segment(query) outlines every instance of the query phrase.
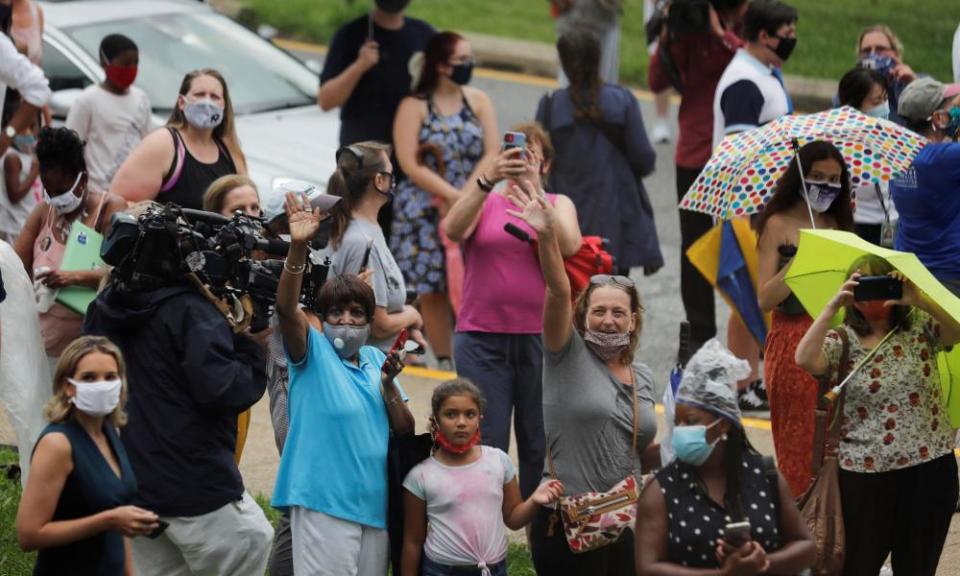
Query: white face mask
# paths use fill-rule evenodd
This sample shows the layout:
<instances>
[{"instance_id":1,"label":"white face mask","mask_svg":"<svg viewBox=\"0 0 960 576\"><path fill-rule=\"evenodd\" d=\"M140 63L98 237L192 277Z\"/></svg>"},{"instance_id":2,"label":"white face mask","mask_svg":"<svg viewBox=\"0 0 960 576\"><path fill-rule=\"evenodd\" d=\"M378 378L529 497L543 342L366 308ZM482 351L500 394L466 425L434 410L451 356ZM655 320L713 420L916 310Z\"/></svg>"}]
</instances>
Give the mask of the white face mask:
<instances>
[{"instance_id":1,"label":"white face mask","mask_svg":"<svg viewBox=\"0 0 960 576\"><path fill-rule=\"evenodd\" d=\"M105 416L113 412L119 404L122 383L121 379L89 382L67 379L75 388L76 392L70 400L78 410L92 416Z\"/></svg>"},{"instance_id":2,"label":"white face mask","mask_svg":"<svg viewBox=\"0 0 960 576\"><path fill-rule=\"evenodd\" d=\"M48 203L61 215L69 214L75 211L82 204L83 198L83 194L79 195L74 194L84 173L81 172L69 190L56 196L51 197L49 193L44 188L44 194Z\"/></svg>"},{"instance_id":3,"label":"white face mask","mask_svg":"<svg viewBox=\"0 0 960 576\"><path fill-rule=\"evenodd\" d=\"M224 107L207 98L198 100L190 100L185 98L185 104L183 111L185 118L190 125L197 129L209 129L217 127L223 121Z\"/></svg>"}]
</instances>

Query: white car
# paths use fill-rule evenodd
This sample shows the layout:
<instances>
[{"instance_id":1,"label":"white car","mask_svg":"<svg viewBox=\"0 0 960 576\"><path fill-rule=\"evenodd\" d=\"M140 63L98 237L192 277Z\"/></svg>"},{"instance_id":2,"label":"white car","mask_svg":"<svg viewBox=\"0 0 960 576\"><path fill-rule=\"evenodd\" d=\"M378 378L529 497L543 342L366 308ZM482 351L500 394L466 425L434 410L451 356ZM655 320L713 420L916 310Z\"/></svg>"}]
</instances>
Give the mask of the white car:
<instances>
[{"instance_id":1,"label":"white car","mask_svg":"<svg viewBox=\"0 0 960 576\"><path fill-rule=\"evenodd\" d=\"M43 67L54 94L50 105L55 118L63 120L70 106L85 86L103 81L104 73L99 64L99 44L104 36L118 32L131 38L139 46L139 71L135 84L149 95L157 127L164 124L177 100L180 84L187 71L200 68L216 68L226 79L236 118L236 128L251 176L261 191L270 189L277 178L290 177L313 182L323 187L336 166L335 155L339 140L339 120L337 112L323 112L315 102L319 76L294 57L197 0L94 0L67 2L41 2L45 15L43 42Z\"/></svg>"}]
</instances>

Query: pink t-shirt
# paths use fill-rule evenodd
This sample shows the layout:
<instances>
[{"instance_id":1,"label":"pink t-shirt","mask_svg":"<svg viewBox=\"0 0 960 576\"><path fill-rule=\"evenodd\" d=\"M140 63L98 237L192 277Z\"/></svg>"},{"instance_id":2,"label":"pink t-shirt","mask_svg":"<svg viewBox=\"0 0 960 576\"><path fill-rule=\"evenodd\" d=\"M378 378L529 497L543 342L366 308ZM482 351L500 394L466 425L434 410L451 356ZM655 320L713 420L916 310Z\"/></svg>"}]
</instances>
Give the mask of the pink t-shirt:
<instances>
[{"instance_id":1,"label":"pink t-shirt","mask_svg":"<svg viewBox=\"0 0 960 576\"><path fill-rule=\"evenodd\" d=\"M463 300L457 322L457 332L470 332L521 334L540 334L542 330L542 318L546 287L534 247L505 232L504 225L511 222L534 238L536 234L526 223L507 214L506 210L515 208L513 204L501 194L494 192L487 198L473 233L462 245L465 269ZM547 194L550 203L555 203L556 195Z\"/></svg>"}]
</instances>

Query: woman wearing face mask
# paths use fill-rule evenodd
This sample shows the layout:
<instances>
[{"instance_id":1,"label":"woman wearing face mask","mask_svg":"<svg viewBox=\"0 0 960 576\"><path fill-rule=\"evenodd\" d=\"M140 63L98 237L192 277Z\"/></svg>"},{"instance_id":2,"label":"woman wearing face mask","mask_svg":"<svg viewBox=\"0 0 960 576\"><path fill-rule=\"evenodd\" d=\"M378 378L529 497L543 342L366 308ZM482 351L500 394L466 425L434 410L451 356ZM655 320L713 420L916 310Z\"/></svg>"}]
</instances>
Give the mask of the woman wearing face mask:
<instances>
[{"instance_id":1,"label":"woman wearing face mask","mask_svg":"<svg viewBox=\"0 0 960 576\"><path fill-rule=\"evenodd\" d=\"M864 29L860 34L857 44L858 67L874 70L879 73L886 83L891 108L889 116L890 120L904 126L905 121L898 113L898 105L900 96L905 88L917 78L925 75L916 73L910 66L903 62L904 47L901 41L892 29L885 25L875 25Z\"/></svg>"},{"instance_id":2,"label":"woman wearing face mask","mask_svg":"<svg viewBox=\"0 0 960 576\"><path fill-rule=\"evenodd\" d=\"M401 101L394 122L394 142L397 159L407 179L398 184L394 202L394 217L389 245L406 280L406 284L418 293L425 331L434 353L444 368L451 368L452 344L451 307L448 292L445 257L440 228L441 217L460 196L462 187L480 177L481 162L493 157L499 149L497 122L492 102L485 93L468 85L472 76L474 61L469 43L455 32L445 32L434 35L427 45L411 95ZM435 144L442 152L443 176L435 158L428 156L424 164L418 163L418 151L423 144Z\"/></svg>"},{"instance_id":3,"label":"woman wearing face mask","mask_svg":"<svg viewBox=\"0 0 960 576\"><path fill-rule=\"evenodd\" d=\"M773 312L773 323L767 337L764 358L764 372L768 389L772 428L778 466L786 479L794 496L800 496L810 484L814 434L814 414L817 390L816 382L797 366L793 358L797 343L812 321L784 281L787 265L796 252L800 230L805 228L853 230L849 174L842 155L831 143L816 141L801 147L799 158L807 188L803 184L796 158L790 165L757 221L759 266L758 279L758 301L763 313Z\"/></svg>"},{"instance_id":4,"label":"woman wearing face mask","mask_svg":"<svg viewBox=\"0 0 960 576\"><path fill-rule=\"evenodd\" d=\"M854 190L855 206L853 215L856 233L862 238L872 243L892 248L893 244L895 227L899 217L890 194L888 180L877 183L864 184ZM846 73L841 79L838 92L839 104L843 106L850 106L869 116L888 120L891 113L886 81L876 70L858 67Z\"/></svg>"},{"instance_id":5,"label":"woman wearing face mask","mask_svg":"<svg viewBox=\"0 0 960 576\"><path fill-rule=\"evenodd\" d=\"M130 154L116 173L110 190L128 201L156 200L162 203L173 202L185 208L202 209L202 193L216 178L231 174L246 174L246 164L235 130L233 110L227 85L220 73L212 69L193 70L185 76L179 90L179 96L164 130L157 130L146 137Z\"/></svg>"},{"instance_id":6,"label":"woman wearing face mask","mask_svg":"<svg viewBox=\"0 0 960 576\"><path fill-rule=\"evenodd\" d=\"M103 38L100 44L100 62L106 74L103 82L87 87L70 108L66 122L67 127L76 131L85 145L85 158L90 171L90 186L99 191L108 191L115 174L124 160L152 128L151 105L145 92L133 85L138 72L139 54L137 45L128 37L118 34L112 34Z\"/></svg>"},{"instance_id":7,"label":"woman wearing face mask","mask_svg":"<svg viewBox=\"0 0 960 576\"><path fill-rule=\"evenodd\" d=\"M526 498L532 494L541 480L545 452L542 409L543 329L542 315L545 285L534 250L504 230L505 224L510 223L535 236L533 229L506 212L513 206L507 195L510 180L529 179L542 194L553 156L553 148L545 131L537 123L523 123L510 129L526 135L527 149L506 149L482 171L485 188L476 182L467 182L461 199L452 207L445 221L450 238L461 243L465 261L464 301L457 319L456 356L458 374L473 381L487 397L487 408L481 424L483 444L509 451L512 419L515 423L521 495ZM569 256L578 250L582 241L573 204L568 197L547 193L548 200L556 206L562 255Z\"/></svg>"},{"instance_id":8,"label":"woman wearing face mask","mask_svg":"<svg viewBox=\"0 0 960 576\"><path fill-rule=\"evenodd\" d=\"M289 426L273 495L273 505L289 511L293 543L293 565L296 574L381 575L387 573L388 541L386 530L387 502L387 455L389 434L402 435L414 432L414 419L395 377L404 367L398 351L387 356L375 346L366 346L377 306L373 289L352 273L329 279L320 290L318 310L323 332L312 325L298 305L309 242L320 229L320 210L309 211L309 200L291 195L287 196L287 210L292 242L278 288L276 308L289 366ZM316 465L322 461L328 473L318 475Z\"/></svg>"},{"instance_id":9,"label":"woman wearing face mask","mask_svg":"<svg viewBox=\"0 0 960 576\"><path fill-rule=\"evenodd\" d=\"M84 271L66 271L60 269L72 225L77 221L105 236L112 214L125 208L123 200L113 195L88 189L87 182L87 169L83 153L83 144L75 132L66 128L43 128L39 135L36 152L40 167L39 172L45 199L30 215L15 245L15 249L35 283L40 309L39 318L45 346L52 367L65 347L81 334L83 315L55 301L56 291L67 286L79 286L96 289L105 273L104 269Z\"/></svg>"},{"instance_id":10,"label":"woman wearing face mask","mask_svg":"<svg viewBox=\"0 0 960 576\"><path fill-rule=\"evenodd\" d=\"M39 550L34 575L77 574L103 576L121 576L132 571L129 538L149 535L159 527L157 514L131 505L137 491L137 483L117 431L127 421L123 406L127 397L123 358L118 348L104 337L84 336L72 342L65 350L54 372L53 395L43 413L50 423L41 434L32 457L30 474L20 502L17 518L17 537L22 550Z\"/></svg>"},{"instance_id":11,"label":"woman wearing face mask","mask_svg":"<svg viewBox=\"0 0 960 576\"><path fill-rule=\"evenodd\" d=\"M936 353L960 342L960 325L884 260L875 256L864 256L850 265L845 283L803 337L796 351L796 362L815 377L835 383L841 370L846 374L870 353L868 364L852 373L835 404L842 413L838 455L840 488L846 537L844 575L876 575L890 554L894 573L921 576L934 576L958 498L957 464L953 452L955 434L944 406ZM854 301L854 289L862 275L890 275L903 282L901 300ZM831 331L831 321L840 310L845 311L843 324ZM845 346L847 350L847 366L839 367Z\"/></svg>"},{"instance_id":12,"label":"woman wearing face mask","mask_svg":"<svg viewBox=\"0 0 960 576\"><path fill-rule=\"evenodd\" d=\"M420 313L413 307L406 304L406 289L403 275L387 245L377 219L378 211L389 201L394 189L395 169L390 160L390 146L371 142L363 142L340 149L337 156L337 170L329 180L327 193L342 198L330 211L333 221L329 241L329 253L333 262L332 271L334 275L358 274L365 269L373 270L371 280L375 296L376 306L370 330L369 344L387 353L401 329L408 329L412 338L425 345L420 329L422 325Z\"/></svg>"},{"instance_id":13,"label":"woman wearing face mask","mask_svg":"<svg viewBox=\"0 0 960 576\"><path fill-rule=\"evenodd\" d=\"M636 555L638 576L679 576L705 574L799 574L814 563L815 549L785 480L777 471L772 461L757 452L746 437L735 390L737 381L751 372L748 362L735 357L715 339L707 342L688 362L676 395L676 408L671 440L677 458L656 473L655 478L641 493L638 510ZM737 533L726 534L726 525L747 522Z\"/></svg>"},{"instance_id":14,"label":"woman wearing face mask","mask_svg":"<svg viewBox=\"0 0 960 576\"><path fill-rule=\"evenodd\" d=\"M907 121L907 127L930 140L914 159L910 169L890 184L891 196L897 206L900 216L895 246L897 250L913 252L934 276L955 294L960 295L960 258L956 257L960 249L960 193L960 145L957 141L960 130L960 84L944 85L928 77L911 83L901 95L899 106L900 115Z\"/></svg>"},{"instance_id":15,"label":"woman wearing face mask","mask_svg":"<svg viewBox=\"0 0 960 576\"><path fill-rule=\"evenodd\" d=\"M640 456L656 436L652 373L634 357L642 326L641 299L632 279L622 276L596 275L571 307L571 285L564 269L558 209L529 181L511 184L509 195L517 208L506 211L524 222L537 233L539 263L546 282L546 298L543 310L543 342L546 349L543 372L543 413L548 461L543 477L561 480L567 495L607 491L640 470ZM592 551L574 554L569 547L555 509L540 508L529 530L532 555L537 573L594 576L634 574L633 533L627 528L615 542Z\"/></svg>"}]
</instances>

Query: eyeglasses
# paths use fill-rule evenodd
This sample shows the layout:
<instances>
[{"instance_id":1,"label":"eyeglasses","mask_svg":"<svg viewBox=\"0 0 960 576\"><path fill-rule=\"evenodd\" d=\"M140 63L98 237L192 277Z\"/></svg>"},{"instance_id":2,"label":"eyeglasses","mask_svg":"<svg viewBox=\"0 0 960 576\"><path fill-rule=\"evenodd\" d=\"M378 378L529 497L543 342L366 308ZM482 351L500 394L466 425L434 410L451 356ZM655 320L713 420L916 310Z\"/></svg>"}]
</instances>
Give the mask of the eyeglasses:
<instances>
[{"instance_id":1,"label":"eyeglasses","mask_svg":"<svg viewBox=\"0 0 960 576\"><path fill-rule=\"evenodd\" d=\"M865 46L860 49L860 56L865 57L870 56L875 54L880 55L887 55L895 53L892 48L887 46Z\"/></svg>"},{"instance_id":2,"label":"eyeglasses","mask_svg":"<svg viewBox=\"0 0 960 576\"><path fill-rule=\"evenodd\" d=\"M628 288L635 288L635 282L628 277L621 275L595 274L590 279L590 284L595 285L607 285L614 284Z\"/></svg>"},{"instance_id":3,"label":"eyeglasses","mask_svg":"<svg viewBox=\"0 0 960 576\"><path fill-rule=\"evenodd\" d=\"M385 171L379 171L376 175L382 175L388 177L390 181L390 186L389 191L391 192L395 190L396 186L396 177L393 172Z\"/></svg>"}]
</instances>

